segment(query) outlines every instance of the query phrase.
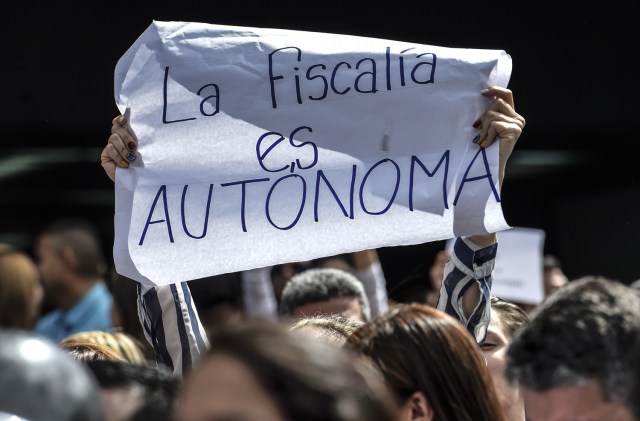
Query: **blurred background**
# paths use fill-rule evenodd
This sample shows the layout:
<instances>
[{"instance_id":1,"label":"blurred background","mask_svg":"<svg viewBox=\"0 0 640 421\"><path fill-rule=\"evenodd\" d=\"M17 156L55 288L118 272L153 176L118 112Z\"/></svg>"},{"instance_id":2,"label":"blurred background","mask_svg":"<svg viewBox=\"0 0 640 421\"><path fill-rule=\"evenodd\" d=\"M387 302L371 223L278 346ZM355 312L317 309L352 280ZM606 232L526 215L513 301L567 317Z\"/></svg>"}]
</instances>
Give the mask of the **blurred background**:
<instances>
[{"instance_id":1,"label":"blurred background","mask_svg":"<svg viewBox=\"0 0 640 421\"><path fill-rule=\"evenodd\" d=\"M113 71L118 60L153 20L182 21L339 33L451 47L501 49L512 55L513 71L509 86L515 93L517 111L527 119L527 126L508 167L507 181L503 190L503 209L509 225L542 229L546 232L545 251L559 257L569 278L598 273L627 282L640 278L640 269L635 266L638 253L640 195L635 128L637 105L636 43L634 14L628 8L610 1L559 11L559 2L467 3L318 1L312 2L274 1L182 2L12 2L3 8L0 73L2 77L0 122L3 138L0 153L0 240L30 251L35 234L52 219L77 215L93 220L100 228L108 258L113 246L114 187L101 168L98 157L109 136L112 118L118 114L113 93ZM395 283L422 262L430 262L443 244L435 243L378 250L388 282Z\"/></svg>"}]
</instances>

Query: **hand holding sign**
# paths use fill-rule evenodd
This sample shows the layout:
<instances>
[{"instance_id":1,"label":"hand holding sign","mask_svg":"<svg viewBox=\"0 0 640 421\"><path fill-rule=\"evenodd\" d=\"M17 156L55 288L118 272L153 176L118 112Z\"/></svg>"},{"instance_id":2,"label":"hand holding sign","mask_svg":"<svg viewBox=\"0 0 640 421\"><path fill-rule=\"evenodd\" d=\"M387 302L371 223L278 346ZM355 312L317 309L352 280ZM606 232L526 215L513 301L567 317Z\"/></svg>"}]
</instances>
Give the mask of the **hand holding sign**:
<instances>
[{"instance_id":1,"label":"hand holding sign","mask_svg":"<svg viewBox=\"0 0 640 421\"><path fill-rule=\"evenodd\" d=\"M116 183L116 241L114 255L118 272L144 283L164 284L207 276L383 246L414 244L457 236L493 232L508 228L500 209L498 177L525 122L514 110L511 92L506 87L511 67L509 58L503 51L454 49L340 35L196 24L154 22L120 61L116 70L116 95L120 110L131 109L131 117L114 119L112 133L101 157L104 170ZM509 142L499 148L490 146L497 135ZM215 93L201 90L203 86L215 87ZM471 142L480 139L485 149ZM208 42L190 44L201 38Z\"/></svg>"}]
</instances>

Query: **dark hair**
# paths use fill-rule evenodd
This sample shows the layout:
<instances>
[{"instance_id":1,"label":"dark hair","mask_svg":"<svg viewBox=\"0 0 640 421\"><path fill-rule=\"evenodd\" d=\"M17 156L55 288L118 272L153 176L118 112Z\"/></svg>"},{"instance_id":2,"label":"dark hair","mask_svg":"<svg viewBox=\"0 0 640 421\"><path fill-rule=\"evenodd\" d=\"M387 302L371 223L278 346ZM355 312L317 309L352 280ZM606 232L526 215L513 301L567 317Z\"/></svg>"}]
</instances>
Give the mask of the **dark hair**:
<instances>
[{"instance_id":1,"label":"dark hair","mask_svg":"<svg viewBox=\"0 0 640 421\"><path fill-rule=\"evenodd\" d=\"M54 247L60 254L65 247L69 247L77 257L77 262L76 273L82 277L93 278L103 277L107 271L107 267L102 248L100 237L97 229L94 224L87 220L76 218L55 220L41 232L40 237L45 236L52 237Z\"/></svg>"},{"instance_id":2,"label":"dark hair","mask_svg":"<svg viewBox=\"0 0 640 421\"><path fill-rule=\"evenodd\" d=\"M263 322L247 322L233 327L226 327L214 333L211 339L214 345L200 363L206 364L207 357L219 354L227 355L241 362L249 368L266 393L271 395L286 419L312 421L388 421L393 419L394 403L379 374L367 367L349 351L284 327L278 324Z\"/></svg>"},{"instance_id":3,"label":"dark hair","mask_svg":"<svg viewBox=\"0 0 640 421\"><path fill-rule=\"evenodd\" d=\"M173 410L178 392L179 380L171 373L161 368L129 362L112 360L93 360L84 362L94 375L102 389L113 389L118 388L127 389L140 386L144 391L143 400L130 419L132 421L143 421L147 420L162 421L168 421L173 420Z\"/></svg>"},{"instance_id":4,"label":"dark hair","mask_svg":"<svg viewBox=\"0 0 640 421\"><path fill-rule=\"evenodd\" d=\"M434 420L491 421L503 420L504 416L486 362L472 336L458 320L428 305L413 303L395 305L387 313L364 325L351 335L346 345L367 357L380 368L389 386L403 403L417 390L424 394L434 412Z\"/></svg>"},{"instance_id":5,"label":"dark hair","mask_svg":"<svg viewBox=\"0 0 640 421\"><path fill-rule=\"evenodd\" d=\"M549 254L545 254L543 258L543 268L545 272L554 269L561 269L562 271L562 265L559 259L554 255Z\"/></svg>"},{"instance_id":6,"label":"dark hair","mask_svg":"<svg viewBox=\"0 0 640 421\"><path fill-rule=\"evenodd\" d=\"M491 299L491 309L497 313L502 321L509 330L512 336L528 323L529 317L526 311L516 304L502 299L498 297L492 296Z\"/></svg>"},{"instance_id":7,"label":"dark hair","mask_svg":"<svg viewBox=\"0 0 640 421\"><path fill-rule=\"evenodd\" d=\"M325 301L335 298L352 297L357 299L361 307L363 319L367 321L370 317L370 310L369 303L362 284L354 275L343 270L335 268L311 268L295 275L287 282L282 292L279 309L281 314L288 316L292 316L296 307L306 304Z\"/></svg>"},{"instance_id":8,"label":"dark hair","mask_svg":"<svg viewBox=\"0 0 640 421\"><path fill-rule=\"evenodd\" d=\"M543 391L559 387L577 386L588 380L598 380L607 400L621 401L629 390L630 375L626 363L633 343L640 328L640 293L617 281L597 276L587 276L571 282L557 292L536 309L527 326L516 334L507 351L506 376L511 383L530 390Z\"/></svg>"}]
</instances>

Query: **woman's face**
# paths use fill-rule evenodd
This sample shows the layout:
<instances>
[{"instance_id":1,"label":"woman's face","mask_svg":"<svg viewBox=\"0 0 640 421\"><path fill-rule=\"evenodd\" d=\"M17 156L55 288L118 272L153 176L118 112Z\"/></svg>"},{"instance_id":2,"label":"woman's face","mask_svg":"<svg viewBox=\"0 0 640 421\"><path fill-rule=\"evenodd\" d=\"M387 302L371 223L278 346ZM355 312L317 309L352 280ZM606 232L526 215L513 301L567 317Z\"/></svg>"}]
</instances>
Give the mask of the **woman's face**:
<instances>
[{"instance_id":1,"label":"woman's face","mask_svg":"<svg viewBox=\"0 0 640 421\"><path fill-rule=\"evenodd\" d=\"M184 421L286 421L277 405L265 390L261 386L249 368L233 357L221 354L205 357L202 364L194 369L186 378L182 388L178 404L178 421Z\"/></svg>"},{"instance_id":2,"label":"woman's face","mask_svg":"<svg viewBox=\"0 0 640 421\"><path fill-rule=\"evenodd\" d=\"M516 421L520 420L524 421L524 404L517 388L510 386L504 374L506 363L505 359L507 347L511 340L511 333L506 325L502 322L498 311L492 310L490 322L487 332L487 336L485 341L481 348L492 376L500 401L505 411L506 419Z\"/></svg>"}]
</instances>

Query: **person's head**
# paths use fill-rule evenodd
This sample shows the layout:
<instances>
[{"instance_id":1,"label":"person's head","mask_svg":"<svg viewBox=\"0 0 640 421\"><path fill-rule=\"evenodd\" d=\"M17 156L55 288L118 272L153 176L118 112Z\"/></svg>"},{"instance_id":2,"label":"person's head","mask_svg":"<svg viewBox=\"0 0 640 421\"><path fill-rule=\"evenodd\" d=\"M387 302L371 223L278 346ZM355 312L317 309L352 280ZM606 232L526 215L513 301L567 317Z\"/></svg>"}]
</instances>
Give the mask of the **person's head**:
<instances>
[{"instance_id":1,"label":"person's head","mask_svg":"<svg viewBox=\"0 0 640 421\"><path fill-rule=\"evenodd\" d=\"M28 330L32 328L38 316L43 294L39 279L37 268L33 261L27 254L8 245L0 244L0 328L10 328Z\"/></svg>"},{"instance_id":2,"label":"person's head","mask_svg":"<svg viewBox=\"0 0 640 421\"><path fill-rule=\"evenodd\" d=\"M48 340L33 335L29 332L14 330L0 330L0 412L12 414L31 421L99 421L103 420L97 386L94 379L84 366Z\"/></svg>"},{"instance_id":3,"label":"person's head","mask_svg":"<svg viewBox=\"0 0 640 421\"><path fill-rule=\"evenodd\" d=\"M567 284L569 280L563 270L560 260L555 256L550 254L546 254L543 259L543 269L544 290L545 298L548 297L557 290Z\"/></svg>"},{"instance_id":4,"label":"person's head","mask_svg":"<svg viewBox=\"0 0 640 421\"><path fill-rule=\"evenodd\" d=\"M78 298L72 292L79 290L87 290L94 283L106 274L107 266L102 250L99 236L93 224L88 221L72 219L65 219L53 222L39 234L35 246L35 254L41 278L47 297L56 306L67 308L71 307Z\"/></svg>"},{"instance_id":5,"label":"person's head","mask_svg":"<svg viewBox=\"0 0 640 421\"><path fill-rule=\"evenodd\" d=\"M105 421L168 421L173 420L174 406L179 387L179 380L171 373L157 367L116 360L90 360L85 363L97 380L100 388L100 396L105 417Z\"/></svg>"},{"instance_id":6,"label":"person's head","mask_svg":"<svg viewBox=\"0 0 640 421\"><path fill-rule=\"evenodd\" d=\"M291 328L291 330L309 334L314 337L325 340L330 343L338 346L342 346L351 334L365 323L364 321L348 318L338 314L326 315L321 314L315 316L300 318Z\"/></svg>"},{"instance_id":7,"label":"person's head","mask_svg":"<svg viewBox=\"0 0 640 421\"><path fill-rule=\"evenodd\" d=\"M506 375L510 382L520 387L523 394L527 416L531 421L592 420L631 420L629 409L625 404L632 380L627 365L628 359L640 328L640 293L617 281L595 276L587 276L571 282L557 291L537 309L526 326L517 333L507 351Z\"/></svg>"},{"instance_id":8,"label":"person's head","mask_svg":"<svg viewBox=\"0 0 640 421\"><path fill-rule=\"evenodd\" d=\"M495 297L491 297L491 316L485 340L481 346L481 348L492 376L497 393L504 410L507 419L511 421L524 421L524 403L517 388L509 384L504 374L506 352L514 334L528 323L528 314L519 306L514 303Z\"/></svg>"},{"instance_id":9,"label":"person's head","mask_svg":"<svg viewBox=\"0 0 640 421\"><path fill-rule=\"evenodd\" d=\"M265 421L304 420L311 421L393 421L393 402L380 377L342 348L337 347L274 323L244 323L237 326L229 326L213 333L211 340L214 345L185 378L178 402L178 421L260 420Z\"/></svg>"},{"instance_id":10,"label":"person's head","mask_svg":"<svg viewBox=\"0 0 640 421\"><path fill-rule=\"evenodd\" d=\"M295 318L313 316L319 314L340 314L346 317L367 321L370 317L370 310L368 300L361 282L352 274L343 270L335 268L312 268L297 274L288 281L283 290L279 307L281 315Z\"/></svg>"},{"instance_id":11,"label":"person's head","mask_svg":"<svg viewBox=\"0 0 640 421\"><path fill-rule=\"evenodd\" d=\"M402 409L399 421L409 420L422 421L429 420L490 421L503 420L503 413L484 359L473 337L458 320L426 304L396 304L385 314L365 324L350 336L345 347L356 351L374 363L382 372L388 385L394 391Z\"/></svg>"},{"instance_id":12,"label":"person's head","mask_svg":"<svg viewBox=\"0 0 640 421\"><path fill-rule=\"evenodd\" d=\"M101 359L113 359L141 364L146 364L146 358L137 340L131 336L123 332L113 331L87 331L74 334L67 337L60 342L60 346L70 352L72 356L82 360Z\"/></svg>"}]
</instances>

